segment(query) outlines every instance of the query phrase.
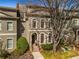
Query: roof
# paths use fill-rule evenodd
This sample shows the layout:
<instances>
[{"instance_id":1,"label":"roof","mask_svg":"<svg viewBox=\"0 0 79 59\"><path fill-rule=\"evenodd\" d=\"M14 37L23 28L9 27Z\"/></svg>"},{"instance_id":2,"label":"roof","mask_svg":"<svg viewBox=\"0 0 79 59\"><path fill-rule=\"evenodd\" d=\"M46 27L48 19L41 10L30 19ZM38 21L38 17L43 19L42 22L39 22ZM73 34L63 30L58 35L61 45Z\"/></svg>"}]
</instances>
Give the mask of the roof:
<instances>
[{"instance_id":1,"label":"roof","mask_svg":"<svg viewBox=\"0 0 79 59\"><path fill-rule=\"evenodd\" d=\"M11 18L16 18L17 17L16 14L16 9L15 8L7 7L0 6L0 17L4 18L2 17L6 18L4 17Z\"/></svg>"},{"instance_id":2,"label":"roof","mask_svg":"<svg viewBox=\"0 0 79 59\"><path fill-rule=\"evenodd\" d=\"M0 6L0 10L7 11L16 12L16 8L8 7Z\"/></svg>"}]
</instances>

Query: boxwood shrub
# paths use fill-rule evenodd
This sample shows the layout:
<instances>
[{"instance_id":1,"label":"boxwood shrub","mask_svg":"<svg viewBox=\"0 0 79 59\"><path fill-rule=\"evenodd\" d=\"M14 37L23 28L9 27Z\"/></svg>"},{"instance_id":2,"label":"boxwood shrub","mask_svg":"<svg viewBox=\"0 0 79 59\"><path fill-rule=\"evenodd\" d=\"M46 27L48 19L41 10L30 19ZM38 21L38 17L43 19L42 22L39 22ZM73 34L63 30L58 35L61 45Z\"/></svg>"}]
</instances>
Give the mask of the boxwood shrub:
<instances>
[{"instance_id":1,"label":"boxwood shrub","mask_svg":"<svg viewBox=\"0 0 79 59\"><path fill-rule=\"evenodd\" d=\"M17 42L17 50L19 54L23 54L25 52L29 49L29 45L26 38L24 37L20 37Z\"/></svg>"},{"instance_id":2,"label":"boxwood shrub","mask_svg":"<svg viewBox=\"0 0 79 59\"><path fill-rule=\"evenodd\" d=\"M43 50L52 50L53 49L53 45L51 44L42 44L41 46Z\"/></svg>"}]
</instances>

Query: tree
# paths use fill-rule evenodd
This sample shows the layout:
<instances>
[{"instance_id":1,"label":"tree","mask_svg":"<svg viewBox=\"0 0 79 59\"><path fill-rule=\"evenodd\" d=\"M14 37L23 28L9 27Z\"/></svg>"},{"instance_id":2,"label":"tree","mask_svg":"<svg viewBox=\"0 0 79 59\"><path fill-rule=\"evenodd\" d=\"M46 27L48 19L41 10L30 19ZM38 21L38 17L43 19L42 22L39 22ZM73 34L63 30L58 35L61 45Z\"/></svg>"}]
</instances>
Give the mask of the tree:
<instances>
[{"instance_id":1,"label":"tree","mask_svg":"<svg viewBox=\"0 0 79 59\"><path fill-rule=\"evenodd\" d=\"M73 20L72 19L74 15L70 15L71 12L72 14L75 9L76 11L78 7L79 9L79 1L77 0L38 0L44 4L44 6L49 8L50 12L49 12L51 17L49 18L51 18L51 22L53 33L54 35L52 39L53 41L53 51L56 51L58 46L59 46L61 39L64 35L64 33L63 35L64 29L68 28L66 29L70 28L71 24L72 26L72 22Z\"/></svg>"},{"instance_id":2,"label":"tree","mask_svg":"<svg viewBox=\"0 0 79 59\"><path fill-rule=\"evenodd\" d=\"M72 23L73 19L72 21L74 15L71 15L70 16L70 12L72 14L73 12L74 11L78 9L79 7L79 1L77 0L38 0L43 3L45 7L48 7L50 11L49 13L50 13L51 22L53 33L54 34L52 39L53 41L53 51L56 51L58 46L59 46L61 39L64 35L64 33L63 35L64 29L68 28L67 29L71 27Z\"/></svg>"}]
</instances>

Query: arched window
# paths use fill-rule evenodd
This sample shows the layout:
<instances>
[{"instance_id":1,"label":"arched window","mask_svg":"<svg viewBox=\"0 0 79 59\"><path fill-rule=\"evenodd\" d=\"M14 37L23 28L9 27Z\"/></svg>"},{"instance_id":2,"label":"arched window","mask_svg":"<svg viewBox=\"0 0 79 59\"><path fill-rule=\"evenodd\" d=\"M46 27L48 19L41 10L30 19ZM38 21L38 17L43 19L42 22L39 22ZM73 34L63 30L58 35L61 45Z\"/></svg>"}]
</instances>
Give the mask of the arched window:
<instances>
[{"instance_id":1,"label":"arched window","mask_svg":"<svg viewBox=\"0 0 79 59\"><path fill-rule=\"evenodd\" d=\"M44 41L44 34L41 34L41 43L45 42Z\"/></svg>"},{"instance_id":2,"label":"arched window","mask_svg":"<svg viewBox=\"0 0 79 59\"><path fill-rule=\"evenodd\" d=\"M36 28L36 21L37 20L33 19L32 26L32 28Z\"/></svg>"},{"instance_id":3,"label":"arched window","mask_svg":"<svg viewBox=\"0 0 79 59\"><path fill-rule=\"evenodd\" d=\"M49 33L49 37L48 42L51 42L52 35L53 34Z\"/></svg>"},{"instance_id":4,"label":"arched window","mask_svg":"<svg viewBox=\"0 0 79 59\"><path fill-rule=\"evenodd\" d=\"M52 27L51 26L51 21L49 19L48 28Z\"/></svg>"},{"instance_id":5,"label":"arched window","mask_svg":"<svg viewBox=\"0 0 79 59\"><path fill-rule=\"evenodd\" d=\"M44 20L42 18L41 23L41 28L44 28Z\"/></svg>"}]
</instances>

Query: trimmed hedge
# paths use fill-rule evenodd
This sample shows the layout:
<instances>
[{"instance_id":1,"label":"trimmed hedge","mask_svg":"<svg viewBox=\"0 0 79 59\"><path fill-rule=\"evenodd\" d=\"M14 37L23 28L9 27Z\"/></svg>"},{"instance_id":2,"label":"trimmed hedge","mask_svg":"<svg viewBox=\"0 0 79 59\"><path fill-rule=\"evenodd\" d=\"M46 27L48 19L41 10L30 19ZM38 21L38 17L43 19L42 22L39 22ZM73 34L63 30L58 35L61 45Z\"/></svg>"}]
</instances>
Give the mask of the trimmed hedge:
<instances>
[{"instance_id":1,"label":"trimmed hedge","mask_svg":"<svg viewBox=\"0 0 79 59\"><path fill-rule=\"evenodd\" d=\"M29 45L26 38L24 37L20 37L17 42L17 49L19 54L23 54L25 52L29 49Z\"/></svg>"},{"instance_id":2,"label":"trimmed hedge","mask_svg":"<svg viewBox=\"0 0 79 59\"><path fill-rule=\"evenodd\" d=\"M51 44L42 44L41 46L43 50L52 50L53 49L53 45Z\"/></svg>"}]
</instances>

